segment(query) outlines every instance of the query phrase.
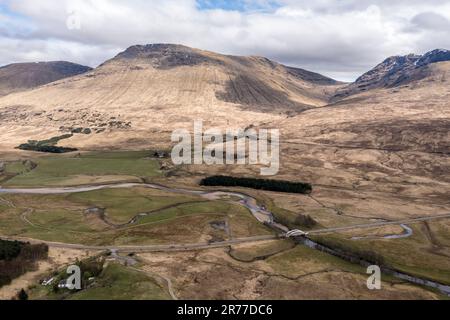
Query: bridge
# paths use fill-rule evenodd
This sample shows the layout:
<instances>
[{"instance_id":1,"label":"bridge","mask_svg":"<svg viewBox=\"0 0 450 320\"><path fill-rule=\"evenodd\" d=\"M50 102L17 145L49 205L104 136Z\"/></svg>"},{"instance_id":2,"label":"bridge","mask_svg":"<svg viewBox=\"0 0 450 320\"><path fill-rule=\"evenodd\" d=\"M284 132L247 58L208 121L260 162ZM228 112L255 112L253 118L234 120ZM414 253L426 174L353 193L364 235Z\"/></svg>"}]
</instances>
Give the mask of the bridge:
<instances>
[{"instance_id":1,"label":"bridge","mask_svg":"<svg viewBox=\"0 0 450 320\"><path fill-rule=\"evenodd\" d=\"M303 236L307 236L309 233L296 229L297 230L292 230L286 233L285 236L287 238L298 237Z\"/></svg>"}]
</instances>

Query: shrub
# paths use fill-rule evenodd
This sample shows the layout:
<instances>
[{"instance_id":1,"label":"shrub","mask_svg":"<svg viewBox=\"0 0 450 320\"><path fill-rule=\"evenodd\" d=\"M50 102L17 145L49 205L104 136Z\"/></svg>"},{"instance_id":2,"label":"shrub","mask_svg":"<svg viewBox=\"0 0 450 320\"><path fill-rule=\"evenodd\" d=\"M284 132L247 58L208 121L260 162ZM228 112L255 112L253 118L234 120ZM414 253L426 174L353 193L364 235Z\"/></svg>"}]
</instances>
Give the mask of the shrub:
<instances>
[{"instance_id":1,"label":"shrub","mask_svg":"<svg viewBox=\"0 0 450 320\"><path fill-rule=\"evenodd\" d=\"M18 147L18 149L28 151L32 151L48 153L54 153L56 154L74 152L79 150L75 148L60 147L54 146L42 146L26 144L23 144Z\"/></svg>"},{"instance_id":2,"label":"shrub","mask_svg":"<svg viewBox=\"0 0 450 320\"><path fill-rule=\"evenodd\" d=\"M20 289L22 290L18 293L17 298L17 299L21 301L25 301L28 300L29 296L28 298L28 295L24 289Z\"/></svg>"},{"instance_id":3,"label":"shrub","mask_svg":"<svg viewBox=\"0 0 450 320\"><path fill-rule=\"evenodd\" d=\"M23 243L16 241L8 241L0 240L0 260L10 260L17 257L20 254L22 246L24 245Z\"/></svg>"},{"instance_id":4,"label":"shrub","mask_svg":"<svg viewBox=\"0 0 450 320\"><path fill-rule=\"evenodd\" d=\"M30 271L35 270L37 261L46 259L48 256L48 246L41 244L34 245L15 241L0 241L0 254L2 255L2 259L0 259L0 287L7 285L14 279Z\"/></svg>"},{"instance_id":5,"label":"shrub","mask_svg":"<svg viewBox=\"0 0 450 320\"><path fill-rule=\"evenodd\" d=\"M59 147L55 145L61 140L67 139L72 137L72 134L65 134L65 135L54 137L50 139L41 141L29 140L28 143L22 144L17 148L21 150L32 151L50 153L65 153L77 151L79 150L74 148Z\"/></svg>"}]
</instances>

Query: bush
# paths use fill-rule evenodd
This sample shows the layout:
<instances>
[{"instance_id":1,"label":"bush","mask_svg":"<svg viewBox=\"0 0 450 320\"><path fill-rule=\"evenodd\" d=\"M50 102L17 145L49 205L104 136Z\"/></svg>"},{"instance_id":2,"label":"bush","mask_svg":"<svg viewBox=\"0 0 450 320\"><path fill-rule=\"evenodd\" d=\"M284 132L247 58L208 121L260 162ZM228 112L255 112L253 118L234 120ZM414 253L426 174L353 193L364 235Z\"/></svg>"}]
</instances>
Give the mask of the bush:
<instances>
[{"instance_id":1,"label":"bush","mask_svg":"<svg viewBox=\"0 0 450 320\"><path fill-rule=\"evenodd\" d=\"M3 259L0 259L0 287L10 284L12 280L30 271L35 270L37 261L46 259L48 256L48 246L41 244L34 245L15 241L0 241L1 252Z\"/></svg>"},{"instance_id":2,"label":"bush","mask_svg":"<svg viewBox=\"0 0 450 320\"><path fill-rule=\"evenodd\" d=\"M28 151L32 151L50 153L65 153L78 151L78 149L73 148L59 147L55 145L61 140L67 139L72 137L72 134L68 134L59 136L46 140L39 141L31 140L27 142L29 143L21 144L17 149Z\"/></svg>"},{"instance_id":3,"label":"bush","mask_svg":"<svg viewBox=\"0 0 450 320\"><path fill-rule=\"evenodd\" d=\"M8 241L0 240L0 260L10 260L17 257L20 254L22 246L25 244L17 241Z\"/></svg>"},{"instance_id":4,"label":"bush","mask_svg":"<svg viewBox=\"0 0 450 320\"><path fill-rule=\"evenodd\" d=\"M18 147L18 149L28 151L32 151L48 153L53 153L57 154L73 152L78 151L78 149L74 148L61 147L53 146L42 146L26 144L23 144Z\"/></svg>"},{"instance_id":5,"label":"bush","mask_svg":"<svg viewBox=\"0 0 450 320\"><path fill-rule=\"evenodd\" d=\"M256 179L252 178L240 178L225 176L213 176L203 179L200 183L200 185L205 186L217 186L240 187L250 188L254 189L278 192L290 193L309 194L312 192L312 188L311 184L299 182L294 182L279 180Z\"/></svg>"},{"instance_id":6,"label":"bush","mask_svg":"<svg viewBox=\"0 0 450 320\"><path fill-rule=\"evenodd\" d=\"M21 301L25 301L28 300L29 296L28 298L28 295L24 289L23 289L18 293L17 298L17 299Z\"/></svg>"}]
</instances>

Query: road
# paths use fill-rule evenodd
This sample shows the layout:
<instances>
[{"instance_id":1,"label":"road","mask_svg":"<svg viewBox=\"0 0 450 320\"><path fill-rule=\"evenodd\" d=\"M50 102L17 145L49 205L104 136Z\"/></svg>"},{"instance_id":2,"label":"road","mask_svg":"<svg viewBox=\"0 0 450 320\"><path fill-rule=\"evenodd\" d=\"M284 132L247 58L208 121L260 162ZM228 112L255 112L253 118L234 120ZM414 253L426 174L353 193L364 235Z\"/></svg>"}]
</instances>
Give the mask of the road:
<instances>
[{"instance_id":1,"label":"road","mask_svg":"<svg viewBox=\"0 0 450 320\"><path fill-rule=\"evenodd\" d=\"M164 245L121 246L93 246L77 244L69 244L65 243L44 241L18 237L1 237L2 239L9 240L27 241L33 243L44 243L53 248L74 249L96 251L112 251L124 253L139 252L166 252L187 251L202 250L227 247L231 245L250 243L255 243L263 241L274 240L282 238L282 236L272 235L266 235L262 236L258 236L242 238L219 242L209 243L170 244ZM396 221L383 222L379 222L341 227L321 229L308 232L309 235L317 235L357 230L374 228L393 225L411 224L435 220L450 218L450 213L439 215L429 216Z\"/></svg>"},{"instance_id":2,"label":"road","mask_svg":"<svg viewBox=\"0 0 450 320\"><path fill-rule=\"evenodd\" d=\"M408 219L396 221L388 221L378 222L366 224L356 225L341 227L322 229L311 231L308 233L311 235L316 235L332 233L347 231L351 231L361 229L367 229L395 225L401 225L412 224L429 221L435 220L446 219L450 218L450 213L446 214L436 215Z\"/></svg>"},{"instance_id":3,"label":"road","mask_svg":"<svg viewBox=\"0 0 450 320\"><path fill-rule=\"evenodd\" d=\"M255 243L263 241L274 240L279 239L279 237L275 235L266 235L264 236L259 236L235 239L221 242L207 243L176 244L160 245L123 246L93 246L77 244L70 244L57 242L53 242L17 237L7 237L1 236L1 239L15 241L13 240L35 243L43 243L52 248L72 249L94 251L111 251L123 253L135 253L158 252L173 252L202 250L227 247L233 245L248 243Z\"/></svg>"}]
</instances>

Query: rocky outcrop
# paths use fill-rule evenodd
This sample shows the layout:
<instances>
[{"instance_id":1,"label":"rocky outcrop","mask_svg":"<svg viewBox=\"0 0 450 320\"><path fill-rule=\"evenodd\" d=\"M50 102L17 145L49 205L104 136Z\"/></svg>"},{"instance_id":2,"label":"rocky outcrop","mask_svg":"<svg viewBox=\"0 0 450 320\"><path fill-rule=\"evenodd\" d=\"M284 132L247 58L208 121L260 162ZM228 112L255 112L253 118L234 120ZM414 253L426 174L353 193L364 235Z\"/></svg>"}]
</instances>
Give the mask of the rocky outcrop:
<instances>
[{"instance_id":1,"label":"rocky outcrop","mask_svg":"<svg viewBox=\"0 0 450 320\"><path fill-rule=\"evenodd\" d=\"M168 69L181 66L193 66L212 61L217 63L218 61L206 56L191 48L182 45L166 44L151 44L147 45L137 45L130 47L123 52L119 54L114 58L105 63L122 61L127 62L134 60L139 60L150 65L155 68L162 69Z\"/></svg>"},{"instance_id":2,"label":"rocky outcrop","mask_svg":"<svg viewBox=\"0 0 450 320\"><path fill-rule=\"evenodd\" d=\"M387 59L373 69L363 75L353 83L337 91L334 100L338 100L346 97L373 89L384 88L391 88L406 84L413 81L423 79L429 75L428 66L433 63L446 61L450 61L450 51L442 49L438 49L429 52L422 56L413 54L402 56L395 56Z\"/></svg>"},{"instance_id":3,"label":"rocky outcrop","mask_svg":"<svg viewBox=\"0 0 450 320\"><path fill-rule=\"evenodd\" d=\"M438 49L431 51L422 56L417 62L416 65L420 67L420 66L424 66L429 64L434 63L445 61L450 61L450 51L445 49Z\"/></svg>"}]
</instances>

